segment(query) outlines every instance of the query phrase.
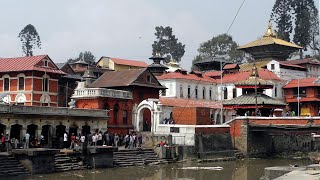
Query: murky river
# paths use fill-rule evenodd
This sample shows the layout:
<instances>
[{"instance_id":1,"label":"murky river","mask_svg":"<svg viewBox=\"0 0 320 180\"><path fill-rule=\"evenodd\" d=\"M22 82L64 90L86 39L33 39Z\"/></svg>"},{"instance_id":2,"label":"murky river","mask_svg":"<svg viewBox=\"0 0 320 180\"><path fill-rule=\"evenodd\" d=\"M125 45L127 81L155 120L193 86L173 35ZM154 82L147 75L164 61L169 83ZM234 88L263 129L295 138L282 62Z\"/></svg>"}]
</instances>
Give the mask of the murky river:
<instances>
[{"instance_id":1,"label":"murky river","mask_svg":"<svg viewBox=\"0 0 320 180\"><path fill-rule=\"evenodd\" d=\"M156 166L133 167L119 168L73 171L69 172L44 175L35 175L21 178L22 179L37 180L43 179L44 180L57 180L61 179L68 180L105 180L109 179L122 180L163 180L161 179L199 180L256 180L263 176L265 167L274 166L283 166L296 164L301 165L309 165L311 161L303 160L268 159L251 159L249 160L243 160L223 162L205 163L200 163L188 161L186 162L166 165ZM13 178L14 180L21 179L19 178ZM201 167L198 169L194 167Z\"/></svg>"}]
</instances>

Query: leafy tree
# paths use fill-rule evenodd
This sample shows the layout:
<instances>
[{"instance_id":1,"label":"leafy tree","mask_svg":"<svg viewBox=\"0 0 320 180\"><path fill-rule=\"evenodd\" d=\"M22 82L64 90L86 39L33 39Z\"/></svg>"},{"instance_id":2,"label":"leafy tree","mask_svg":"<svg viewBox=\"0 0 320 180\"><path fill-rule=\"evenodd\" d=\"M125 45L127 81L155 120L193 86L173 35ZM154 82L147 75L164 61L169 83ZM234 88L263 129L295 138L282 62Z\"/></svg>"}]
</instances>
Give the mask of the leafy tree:
<instances>
[{"instance_id":1,"label":"leafy tree","mask_svg":"<svg viewBox=\"0 0 320 180\"><path fill-rule=\"evenodd\" d=\"M286 0L288 1L281 0L277 0L274 5L272 10L271 19L272 20L277 24L277 30L278 28L277 34L279 38L290 42L290 35L292 32L293 27L292 26L292 17L290 13L291 9L292 9L290 5L288 5L292 3L292 0Z\"/></svg>"},{"instance_id":2,"label":"leafy tree","mask_svg":"<svg viewBox=\"0 0 320 180\"><path fill-rule=\"evenodd\" d=\"M160 53L161 56L165 57L165 62L169 62L171 58L175 59L178 62L180 62L183 55L184 55L185 51L185 45L184 45L180 42L178 42L178 40L173 33L172 28L168 26L166 27L158 26L154 29L156 30L155 35L158 40L153 42L152 47L153 55L157 54L155 53Z\"/></svg>"},{"instance_id":3,"label":"leafy tree","mask_svg":"<svg viewBox=\"0 0 320 180\"><path fill-rule=\"evenodd\" d=\"M21 42L22 42L22 50L25 54L27 56L32 56L33 54L33 49L37 48L36 47L36 46L41 49L41 42L40 37L34 26L30 24L27 25L27 26L22 29L18 36L19 37Z\"/></svg>"},{"instance_id":4,"label":"leafy tree","mask_svg":"<svg viewBox=\"0 0 320 180\"><path fill-rule=\"evenodd\" d=\"M318 51L319 47L317 39L318 39L319 33L318 10L315 5L314 0L276 0L271 14L271 20L277 24L278 33L278 37L285 40L290 41L291 37L293 37L293 42L303 47L306 52L308 47L314 50Z\"/></svg>"},{"instance_id":5,"label":"leafy tree","mask_svg":"<svg viewBox=\"0 0 320 180\"><path fill-rule=\"evenodd\" d=\"M68 62L69 63L73 63L78 61L82 59L89 64L93 65L94 63L95 65L95 59L96 59L94 55L89 51L83 51L85 52L80 52L79 56L77 58L73 59L69 59Z\"/></svg>"},{"instance_id":6,"label":"leafy tree","mask_svg":"<svg viewBox=\"0 0 320 180\"><path fill-rule=\"evenodd\" d=\"M232 36L226 34L220 34L222 35L215 36L211 39L207 41L202 43L198 49L199 55L194 58L193 62L195 62L204 59L221 55L226 55L230 62L236 63L240 63L244 62L245 54L241 51L235 49L239 46L238 45L235 41L234 42Z\"/></svg>"}]
</instances>

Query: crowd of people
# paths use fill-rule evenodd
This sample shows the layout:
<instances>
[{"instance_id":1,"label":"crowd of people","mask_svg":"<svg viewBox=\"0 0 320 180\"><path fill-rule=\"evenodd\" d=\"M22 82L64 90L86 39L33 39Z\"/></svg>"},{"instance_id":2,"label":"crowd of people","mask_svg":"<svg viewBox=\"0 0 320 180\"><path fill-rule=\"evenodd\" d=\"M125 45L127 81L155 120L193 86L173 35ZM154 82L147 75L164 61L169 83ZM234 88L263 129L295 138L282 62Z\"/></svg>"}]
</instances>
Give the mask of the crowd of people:
<instances>
[{"instance_id":1,"label":"crowd of people","mask_svg":"<svg viewBox=\"0 0 320 180\"><path fill-rule=\"evenodd\" d=\"M107 131L103 133L100 131L95 131L94 133L80 134L82 133L77 134L73 133L70 134L66 132L63 135L63 142L58 140L58 144L61 144L58 146L67 149L72 149L81 150L85 148L83 147L90 146L112 146L114 147L123 146L128 149L132 149L141 147L142 143L142 133L138 132L131 131L124 135L121 132L120 134L116 133L111 133ZM41 133L40 141L36 138L31 135L27 132L24 136L22 141L15 137L10 138L9 134L0 134L1 144L1 150L6 151L9 149L15 149L26 148L24 149L43 147L43 143L45 138Z\"/></svg>"},{"instance_id":2,"label":"crowd of people","mask_svg":"<svg viewBox=\"0 0 320 180\"><path fill-rule=\"evenodd\" d=\"M137 133L132 131L124 135L121 132L120 134L114 133L114 134L107 131L103 133L101 131L97 132L97 131L93 133L75 135L73 132L70 137L70 135L66 132L64 134L64 148L75 149L73 148L78 148L83 149L84 146L113 146L115 147L124 146L124 148L132 149L134 148L141 147L142 141L142 137L141 133Z\"/></svg>"}]
</instances>

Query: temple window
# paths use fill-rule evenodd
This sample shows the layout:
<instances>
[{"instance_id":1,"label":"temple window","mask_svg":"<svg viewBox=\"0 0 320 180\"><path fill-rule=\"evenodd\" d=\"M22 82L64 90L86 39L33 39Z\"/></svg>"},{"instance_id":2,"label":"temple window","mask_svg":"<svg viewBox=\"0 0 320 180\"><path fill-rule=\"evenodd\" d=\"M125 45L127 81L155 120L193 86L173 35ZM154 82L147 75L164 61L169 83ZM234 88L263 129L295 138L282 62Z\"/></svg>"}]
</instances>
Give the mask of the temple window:
<instances>
[{"instance_id":1,"label":"temple window","mask_svg":"<svg viewBox=\"0 0 320 180\"><path fill-rule=\"evenodd\" d=\"M9 91L10 83L10 82L9 78L4 78L4 91Z\"/></svg>"},{"instance_id":2,"label":"temple window","mask_svg":"<svg viewBox=\"0 0 320 180\"><path fill-rule=\"evenodd\" d=\"M18 82L18 89L20 90L24 90L25 88L25 78L23 77L19 77Z\"/></svg>"}]
</instances>

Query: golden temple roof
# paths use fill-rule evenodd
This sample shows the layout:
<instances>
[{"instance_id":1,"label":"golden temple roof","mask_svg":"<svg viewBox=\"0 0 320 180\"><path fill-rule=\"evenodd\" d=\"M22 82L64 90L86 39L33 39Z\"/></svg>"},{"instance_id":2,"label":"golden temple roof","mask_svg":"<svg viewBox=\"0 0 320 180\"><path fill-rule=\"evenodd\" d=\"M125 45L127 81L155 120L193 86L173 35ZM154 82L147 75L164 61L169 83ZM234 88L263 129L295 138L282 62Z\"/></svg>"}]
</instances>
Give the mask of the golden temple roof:
<instances>
[{"instance_id":1,"label":"golden temple roof","mask_svg":"<svg viewBox=\"0 0 320 180\"><path fill-rule=\"evenodd\" d=\"M264 36L261 38L257 40L244 45L237 48L239 50L255 47L259 46L274 45L278 45L285 46L293 48L301 49L303 48L299 46L290 42L285 41L281 39L276 38L276 33L272 30L272 26L271 23L269 23L268 28Z\"/></svg>"},{"instance_id":2,"label":"golden temple roof","mask_svg":"<svg viewBox=\"0 0 320 180\"><path fill-rule=\"evenodd\" d=\"M254 63L243 63L245 64L241 64L240 67L240 71L249 71L253 69L254 65ZM256 63L256 67L259 69L267 65L272 59L268 59L264 60L261 60L257 62Z\"/></svg>"}]
</instances>

